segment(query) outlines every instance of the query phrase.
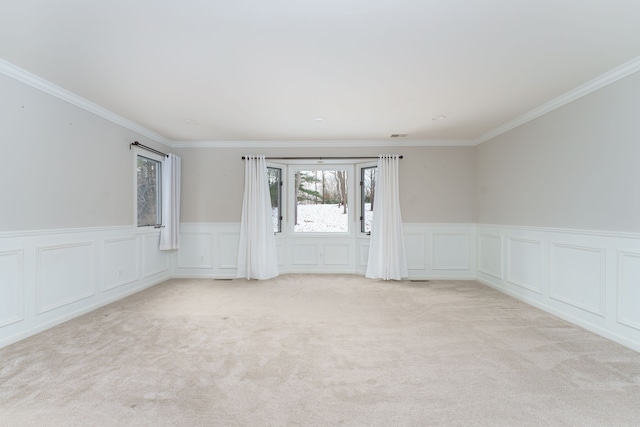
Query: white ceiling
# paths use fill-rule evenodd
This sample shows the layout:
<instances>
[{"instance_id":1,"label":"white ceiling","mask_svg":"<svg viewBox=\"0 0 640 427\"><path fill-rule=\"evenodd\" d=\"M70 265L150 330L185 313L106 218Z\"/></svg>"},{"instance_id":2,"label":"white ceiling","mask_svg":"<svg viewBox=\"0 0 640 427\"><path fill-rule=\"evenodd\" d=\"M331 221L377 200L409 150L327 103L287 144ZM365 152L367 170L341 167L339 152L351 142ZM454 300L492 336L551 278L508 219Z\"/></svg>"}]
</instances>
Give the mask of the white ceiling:
<instances>
[{"instance_id":1,"label":"white ceiling","mask_svg":"<svg viewBox=\"0 0 640 427\"><path fill-rule=\"evenodd\" d=\"M404 140L476 140L553 99L625 63L640 57L640 0L178 0L12 0L0 5L0 58L174 141L376 141L389 139L391 134L409 134ZM447 116L444 120L431 120L436 115Z\"/></svg>"}]
</instances>

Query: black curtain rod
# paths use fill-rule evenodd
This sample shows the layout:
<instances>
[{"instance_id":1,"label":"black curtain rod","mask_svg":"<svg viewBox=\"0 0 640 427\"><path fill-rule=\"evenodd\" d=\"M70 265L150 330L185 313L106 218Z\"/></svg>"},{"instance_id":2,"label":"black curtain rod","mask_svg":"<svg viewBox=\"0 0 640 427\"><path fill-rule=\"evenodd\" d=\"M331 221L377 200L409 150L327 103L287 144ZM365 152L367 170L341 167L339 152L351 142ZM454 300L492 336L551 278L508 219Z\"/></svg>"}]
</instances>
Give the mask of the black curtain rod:
<instances>
[{"instance_id":1,"label":"black curtain rod","mask_svg":"<svg viewBox=\"0 0 640 427\"><path fill-rule=\"evenodd\" d=\"M134 141L134 142L130 144L130 149L131 151L131 146L136 146L141 148L155 153L162 156L166 157L170 156L167 154L162 152L146 146L142 144L141 145L138 141Z\"/></svg>"},{"instance_id":2,"label":"black curtain rod","mask_svg":"<svg viewBox=\"0 0 640 427\"><path fill-rule=\"evenodd\" d=\"M352 160L365 159L378 159L378 155L374 157L265 157L266 160L340 160L345 159L349 160L354 159ZM244 156L242 156L241 160L245 160L247 158ZM399 159L403 159L403 155L399 155Z\"/></svg>"}]
</instances>

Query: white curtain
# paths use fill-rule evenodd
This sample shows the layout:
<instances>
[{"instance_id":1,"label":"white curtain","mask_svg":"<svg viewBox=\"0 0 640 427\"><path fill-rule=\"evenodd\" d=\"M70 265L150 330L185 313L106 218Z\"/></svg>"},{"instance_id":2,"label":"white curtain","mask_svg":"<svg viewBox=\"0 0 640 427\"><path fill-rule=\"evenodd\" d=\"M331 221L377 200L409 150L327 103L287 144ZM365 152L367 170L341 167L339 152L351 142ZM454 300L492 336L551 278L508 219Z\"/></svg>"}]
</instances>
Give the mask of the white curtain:
<instances>
[{"instance_id":1,"label":"white curtain","mask_svg":"<svg viewBox=\"0 0 640 427\"><path fill-rule=\"evenodd\" d=\"M162 223L159 250L171 250L178 249L180 242L179 235L180 213L180 196L181 174L181 158L173 154L169 154L163 161L162 172Z\"/></svg>"},{"instance_id":2,"label":"white curtain","mask_svg":"<svg viewBox=\"0 0 640 427\"><path fill-rule=\"evenodd\" d=\"M390 280L400 280L408 275L405 251L399 196L399 155L380 155L377 163L375 199L371 229L369 252L366 274L366 278Z\"/></svg>"},{"instance_id":3,"label":"white curtain","mask_svg":"<svg viewBox=\"0 0 640 427\"><path fill-rule=\"evenodd\" d=\"M245 277L249 279L268 279L278 276L278 265L276 253L276 246L273 226L271 201L269 189L267 165L264 156L245 156L245 172L244 193L236 277Z\"/></svg>"}]
</instances>

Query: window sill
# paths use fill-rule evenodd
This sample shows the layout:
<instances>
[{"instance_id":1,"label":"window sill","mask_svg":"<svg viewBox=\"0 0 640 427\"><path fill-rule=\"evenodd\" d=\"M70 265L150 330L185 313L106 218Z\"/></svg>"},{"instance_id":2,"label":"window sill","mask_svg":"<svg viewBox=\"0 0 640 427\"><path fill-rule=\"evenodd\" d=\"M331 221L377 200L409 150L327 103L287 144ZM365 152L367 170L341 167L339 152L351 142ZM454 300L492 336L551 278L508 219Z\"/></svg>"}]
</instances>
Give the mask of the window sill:
<instances>
[{"instance_id":1,"label":"window sill","mask_svg":"<svg viewBox=\"0 0 640 427\"><path fill-rule=\"evenodd\" d=\"M159 234L161 229L160 227L152 226L135 226L135 233L138 234L152 234L156 233Z\"/></svg>"}]
</instances>

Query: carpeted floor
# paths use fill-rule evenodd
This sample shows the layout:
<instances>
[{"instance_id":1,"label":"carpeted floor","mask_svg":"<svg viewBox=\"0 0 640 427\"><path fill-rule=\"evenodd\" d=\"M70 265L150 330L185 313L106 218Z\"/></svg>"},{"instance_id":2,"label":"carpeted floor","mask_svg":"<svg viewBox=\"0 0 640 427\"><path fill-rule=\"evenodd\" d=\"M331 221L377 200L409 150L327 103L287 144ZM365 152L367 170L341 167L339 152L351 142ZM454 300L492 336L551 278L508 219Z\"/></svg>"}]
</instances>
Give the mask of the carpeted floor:
<instances>
[{"instance_id":1,"label":"carpeted floor","mask_svg":"<svg viewBox=\"0 0 640 427\"><path fill-rule=\"evenodd\" d=\"M268 281L172 280L0 350L0 426L17 426L475 426L640 426L640 354L565 322L475 282L433 281L424 283L371 281L352 275L287 275Z\"/></svg>"}]
</instances>

